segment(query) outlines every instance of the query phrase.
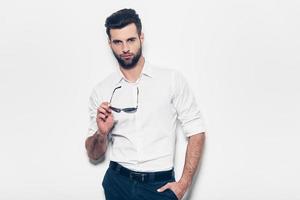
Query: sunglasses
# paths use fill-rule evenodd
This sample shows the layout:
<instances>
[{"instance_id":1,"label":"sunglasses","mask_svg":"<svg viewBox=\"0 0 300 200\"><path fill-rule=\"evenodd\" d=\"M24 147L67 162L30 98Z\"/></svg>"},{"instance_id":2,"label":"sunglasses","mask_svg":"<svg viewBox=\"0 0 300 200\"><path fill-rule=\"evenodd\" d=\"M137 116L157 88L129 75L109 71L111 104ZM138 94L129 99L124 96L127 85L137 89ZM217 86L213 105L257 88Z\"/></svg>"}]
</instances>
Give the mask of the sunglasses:
<instances>
[{"instance_id":1,"label":"sunglasses","mask_svg":"<svg viewBox=\"0 0 300 200\"><path fill-rule=\"evenodd\" d=\"M137 111L138 107L138 100L139 90L137 86L137 103L136 107L121 108L117 108L112 106L109 106L109 108L118 113L120 113L122 111L126 113L133 113ZM113 91L112 95L110 99L110 105L114 94L116 90L121 88L121 86L118 87L113 90Z\"/></svg>"}]
</instances>

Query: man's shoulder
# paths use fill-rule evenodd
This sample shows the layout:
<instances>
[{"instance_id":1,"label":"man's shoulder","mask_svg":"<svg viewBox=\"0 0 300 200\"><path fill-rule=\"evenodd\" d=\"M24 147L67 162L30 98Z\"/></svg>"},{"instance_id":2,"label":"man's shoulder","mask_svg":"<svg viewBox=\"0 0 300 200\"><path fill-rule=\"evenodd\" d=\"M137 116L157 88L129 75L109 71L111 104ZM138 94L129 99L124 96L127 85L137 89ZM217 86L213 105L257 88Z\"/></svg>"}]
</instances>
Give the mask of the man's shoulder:
<instances>
[{"instance_id":1,"label":"man's shoulder","mask_svg":"<svg viewBox=\"0 0 300 200\"><path fill-rule=\"evenodd\" d=\"M171 76L175 73L177 73L178 70L171 67L170 66L160 65L152 64L152 62L150 66L154 74L155 73L156 75L160 75L165 77L168 76L172 75Z\"/></svg>"},{"instance_id":2,"label":"man's shoulder","mask_svg":"<svg viewBox=\"0 0 300 200\"><path fill-rule=\"evenodd\" d=\"M160 81L164 81L162 82L171 84L171 87L178 87L175 85L184 85L187 79L186 78L183 72L179 69L174 67L169 66L165 66L154 65L150 66L153 68L153 74L155 74L155 77L158 77Z\"/></svg>"}]
</instances>

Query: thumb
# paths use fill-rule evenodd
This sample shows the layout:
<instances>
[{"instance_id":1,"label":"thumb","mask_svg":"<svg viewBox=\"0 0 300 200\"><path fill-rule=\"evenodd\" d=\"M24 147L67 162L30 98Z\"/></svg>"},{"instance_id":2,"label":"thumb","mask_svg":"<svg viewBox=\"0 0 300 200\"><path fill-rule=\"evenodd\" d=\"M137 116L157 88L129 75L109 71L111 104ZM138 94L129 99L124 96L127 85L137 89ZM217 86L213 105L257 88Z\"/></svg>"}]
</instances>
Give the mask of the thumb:
<instances>
[{"instance_id":1,"label":"thumb","mask_svg":"<svg viewBox=\"0 0 300 200\"><path fill-rule=\"evenodd\" d=\"M165 191L165 190L170 188L169 182L168 184L167 184L162 187L156 190L159 192L161 192Z\"/></svg>"}]
</instances>

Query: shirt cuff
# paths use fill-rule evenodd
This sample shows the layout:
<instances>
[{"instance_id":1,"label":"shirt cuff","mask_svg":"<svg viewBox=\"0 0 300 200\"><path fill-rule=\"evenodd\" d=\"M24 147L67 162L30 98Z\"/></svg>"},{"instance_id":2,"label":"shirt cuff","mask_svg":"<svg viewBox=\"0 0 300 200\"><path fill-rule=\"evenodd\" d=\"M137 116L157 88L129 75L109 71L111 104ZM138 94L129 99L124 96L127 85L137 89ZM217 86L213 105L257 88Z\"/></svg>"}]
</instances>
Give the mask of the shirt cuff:
<instances>
[{"instance_id":1,"label":"shirt cuff","mask_svg":"<svg viewBox=\"0 0 300 200\"><path fill-rule=\"evenodd\" d=\"M188 122L187 122L183 125L182 125L184 133L185 133L186 137L191 137L189 136L195 135L199 133L205 132L206 131L204 125L203 121L199 118L197 118L192 120Z\"/></svg>"}]
</instances>

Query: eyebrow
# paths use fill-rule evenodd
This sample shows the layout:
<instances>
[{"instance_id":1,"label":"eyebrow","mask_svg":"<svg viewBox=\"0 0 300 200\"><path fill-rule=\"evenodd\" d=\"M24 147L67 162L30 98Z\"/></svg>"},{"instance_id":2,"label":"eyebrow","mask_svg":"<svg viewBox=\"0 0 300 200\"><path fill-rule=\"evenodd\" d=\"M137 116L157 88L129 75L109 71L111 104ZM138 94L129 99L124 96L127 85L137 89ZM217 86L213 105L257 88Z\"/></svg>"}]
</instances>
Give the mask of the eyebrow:
<instances>
[{"instance_id":1,"label":"eyebrow","mask_svg":"<svg viewBox=\"0 0 300 200\"><path fill-rule=\"evenodd\" d=\"M121 40L115 39L111 41L115 43L118 42L123 42Z\"/></svg>"},{"instance_id":2,"label":"eyebrow","mask_svg":"<svg viewBox=\"0 0 300 200\"><path fill-rule=\"evenodd\" d=\"M136 37L131 37L126 40L127 41L132 40L136 40L138 38ZM111 41L115 43L118 42L123 42L121 40L115 39Z\"/></svg>"},{"instance_id":3,"label":"eyebrow","mask_svg":"<svg viewBox=\"0 0 300 200\"><path fill-rule=\"evenodd\" d=\"M127 39L127 41L130 40L134 40L138 38L135 37L131 37Z\"/></svg>"}]
</instances>

